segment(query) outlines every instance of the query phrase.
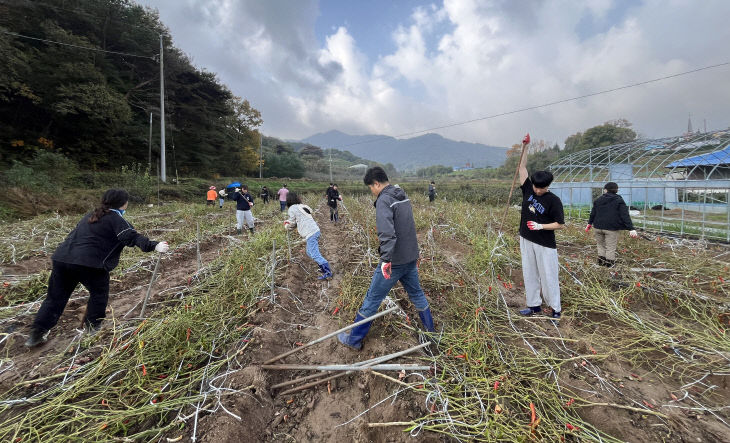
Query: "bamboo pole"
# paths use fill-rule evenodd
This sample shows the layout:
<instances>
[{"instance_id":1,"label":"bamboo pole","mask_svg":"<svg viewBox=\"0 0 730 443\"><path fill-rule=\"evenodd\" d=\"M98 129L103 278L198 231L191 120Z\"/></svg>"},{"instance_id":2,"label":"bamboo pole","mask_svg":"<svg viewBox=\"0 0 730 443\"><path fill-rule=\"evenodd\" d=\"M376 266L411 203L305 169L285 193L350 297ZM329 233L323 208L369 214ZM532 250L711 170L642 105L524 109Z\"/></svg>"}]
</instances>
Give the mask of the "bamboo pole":
<instances>
[{"instance_id":1,"label":"bamboo pole","mask_svg":"<svg viewBox=\"0 0 730 443\"><path fill-rule=\"evenodd\" d=\"M392 312L400 308L396 305L391 308L380 312L372 316L333 332L301 346L290 350L284 353L265 361L264 364L270 364L287 356L302 350L308 347L326 340L337 335L338 334L346 331Z\"/></svg>"},{"instance_id":2,"label":"bamboo pole","mask_svg":"<svg viewBox=\"0 0 730 443\"><path fill-rule=\"evenodd\" d=\"M429 343L424 343L410 348L406 350L379 357L356 363L353 365L364 366L371 366L375 364L384 362L410 353L428 346L431 344ZM302 382L322 377L326 373L320 373L307 376L292 380L272 386L271 389L275 389L296 384ZM348 372L337 374L333 377L313 383L308 384L313 386L324 382L325 381L352 373L354 371L348 371ZM302 387L295 388L297 391L306 387ZM286 391L287 394L293 389L289 391Z\"/></svg>"},{"instance_id":3,"label":"bamboo pole","mask_svg":"<svg viewBox=\"0 0 730 443\"><path fill-rule=\"evenodd\" d=\"M150 281L146 295L144 299L140 314L140 317L144 318L144 313L146 309L146 306L151 294L151 290L156 277L161 258L161 255L158 255L156 263L154 268L152 277Z\"/></svg>"},{"instance_id":4,"label":"bamboo pole","mask_svg":"<svg viewBox=\"0 0 730 443\"><path fill-rule=\"evenodd\" d=\"M522 148L519 161L515 172L507 201L506 207L503 215L502 220L499 231L503 231L503 226L507 216L510 205L511 199L513 194L514 188L516 184L520 166L527 151L527 147L529 144L529 133L523 140L522 144Z\"/></svg>"},{"instance_id":5,"label":"bamboo pole","mask_svg":"<svg viewBox=\"0 0 730 443\"><path fill-rule=\"evenodd\" d=\"M282 364L280 365L262 365L260 368L270 370L307 370L330 371L345 371L382 370L389 371L412 370L428 370L432 367L423 365L411 364L381 364L369 366L360 366L352 364L348 365L308 365L286 364Z\"/></svg>"}]
</instances>

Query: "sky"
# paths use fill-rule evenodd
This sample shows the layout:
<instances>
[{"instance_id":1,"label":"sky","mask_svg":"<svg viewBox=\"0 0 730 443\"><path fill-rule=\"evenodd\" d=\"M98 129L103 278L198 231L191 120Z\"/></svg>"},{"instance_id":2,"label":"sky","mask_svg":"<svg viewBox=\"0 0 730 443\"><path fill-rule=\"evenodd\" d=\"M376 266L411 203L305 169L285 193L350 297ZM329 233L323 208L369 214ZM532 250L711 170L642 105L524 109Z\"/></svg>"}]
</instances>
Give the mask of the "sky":
<instances>
[{"instance_id":1,"label":"sky","mask_svg":"<svg viewBox=\"0 0 730 443\"><path fill-rule=\"evenodd\" d=\"M632 88L533 110L488 119L484 117L579 96L730 61L727 43L730 39L730 0L587 0L577 1L505 0L367 0L137 0L141 4L158 10L162 21L169 27L175 45L188 55L196 66L212 72L238 96L248 99L263 115L262 133L284 139L302 139L319 132L338 130L348 133L399 136L471 120L475 122L432 131L455 140L507 147L522 140L524 133L562 145L567 136L613 119L626 118L642 137L676 136L685 131L690 114L695 128L720 129L730 127L730 65Z\"/></svg>"}]
</instances>

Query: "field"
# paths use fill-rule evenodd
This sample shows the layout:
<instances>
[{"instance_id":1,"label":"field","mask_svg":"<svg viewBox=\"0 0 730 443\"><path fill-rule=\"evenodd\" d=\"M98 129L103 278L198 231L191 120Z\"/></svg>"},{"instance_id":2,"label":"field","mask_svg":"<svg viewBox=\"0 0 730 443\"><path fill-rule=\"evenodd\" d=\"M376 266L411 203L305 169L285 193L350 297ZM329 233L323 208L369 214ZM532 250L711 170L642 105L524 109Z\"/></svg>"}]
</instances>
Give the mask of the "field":
<instances>
[{"instance_id":1,"label":"field","mask_svg":"<svg viewBox=\"0 0 730 443\"><path fill-rule=\"evenodd\" d=\"M728 280L730 251L726 245L643 233L641 239L620 238L618 266L612 270L596 267L593 242L576 222L558 234L563 317L558 324L546 318L521 318L515 312L525 305L516 228L519 214L513 209L502 227L502 209L480 203L438 200L431 206L420 192L412 192L421 251L420 278L431 304L438 333L430 337L435 344L387 363L426 365L430 370L404 371L360 370L298 392L287 392L314 371L263 369L264 362L350 324L367 290L378 255L371 197L345 197L341 223L329 223L328 210L319 196L306 197L322 230L320 248L336 274L330 281L318 281L316 265L305 254L303 241L282 228L278 204L256 205L257 234L234 235L231 204L221 210L197 204L171 204L152 208L133 206L126 216L141 233L171 242L171 251L162 256L144 319L139 312L158 258L128 248L114 273L106 325L94 336L79 330L87 293L79 286L45 347L28 351L23 345L32 318L44 296L52 251L78 220L79 216L42 216L26 221L3 224L0 236L0 350L0 441L364 441L544 441L721 442L730 434L730 302ZM345 348L330 339L290 355L274 364L323 365L354 363L412 348L424 341L416 312L400 285L383 308L397 309L375 321L360 353Z\"/></svg>"}]
</instances>

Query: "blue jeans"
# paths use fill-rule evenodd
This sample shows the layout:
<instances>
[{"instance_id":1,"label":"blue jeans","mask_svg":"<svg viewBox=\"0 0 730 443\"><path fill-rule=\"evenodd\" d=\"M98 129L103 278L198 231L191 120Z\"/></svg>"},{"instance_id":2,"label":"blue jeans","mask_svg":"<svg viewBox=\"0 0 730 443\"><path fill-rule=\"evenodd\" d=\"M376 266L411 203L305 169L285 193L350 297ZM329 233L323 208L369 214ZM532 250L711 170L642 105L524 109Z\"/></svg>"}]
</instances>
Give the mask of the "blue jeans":
<instances>
[{"instance_id":1,"label":"blue jeans","mask_svg":"<svg viewBox=\"0 0 730 443\"><path fill-rule=\"evenodd\" d=\"M285 211L286 207L286 201L280 201L280 211Z\"/></svg>"},{"instance_id":2,"label":"blue jeans","mask_svg":"<svg viewBox=\"0 0 730 443\"><path fill-rule=\"evenodd\" d=\"M369 288L362 305L359 310L359 314L366 318L376 314L380 305L389 292L392 287L400 280L411 301L418 311L423 311L430 306L420 285L417 266L417 260L409 263L398 265L392 265L391 274L391 279L385 279L381 270L380 265L376 268Z\"/></svg>"},{"instance_id":3,"label":"blue jeans","mask_svg":"<svg viewBox=\"0 0 730 443\"><path fill-rule=\"evenodd\" d=\"M320 237L320 231L318 231L308 238L306 242L306 251L307 255L315 261L319 265L323 265L329 262L320 254L319 248L318 241Z\"/></svg>"}]
</instances>

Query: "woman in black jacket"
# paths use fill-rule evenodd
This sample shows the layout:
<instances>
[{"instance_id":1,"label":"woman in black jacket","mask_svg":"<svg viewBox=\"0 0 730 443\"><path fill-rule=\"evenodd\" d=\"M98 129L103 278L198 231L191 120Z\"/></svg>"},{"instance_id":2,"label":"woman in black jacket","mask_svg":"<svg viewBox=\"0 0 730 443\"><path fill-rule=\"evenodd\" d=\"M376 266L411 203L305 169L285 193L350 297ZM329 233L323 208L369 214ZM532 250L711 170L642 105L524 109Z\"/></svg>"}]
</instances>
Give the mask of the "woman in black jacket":
<instances>
[{"instance_id":1,"label":"woman in black jacket","mask_svg":"<svg viewBox=\"0 0 730 443\"><path fill-rule=\"evenodd\" d=\"M633 239L639 236L634 229L627 206L622 197L617 194L618 186L615 182L609 182L604 186L603 195L595 200L585 229L587 233L593 226L598 250L598 264L602 266L611 267L615 264L618 235L620 230L630 230L629 234Z\"/></svg>"},{"instance_id":2,"label":"woman in black jacket","mask_svg":"<svg viewBox=\"0 0 730 443\"><path fill-rule=\"evenodd\" d=\"M49 279L47 296L36 315L26 347L34 347L46 342L49 330L56 325L68 301L71 294L80 282L90 293L83 325L90 331L97 331L105 315L109 292L110 271L118 265L120 254L125 246L136 246L145 252L156 251L162 253L167 252L169 248L167 242L155 242L140 234L123 217L128 204L129 193L121 189L110 189L103 195L100 207L83 217L76 227L58 247L52 257L52 271Z\"/></svg>"}]
</instances>

